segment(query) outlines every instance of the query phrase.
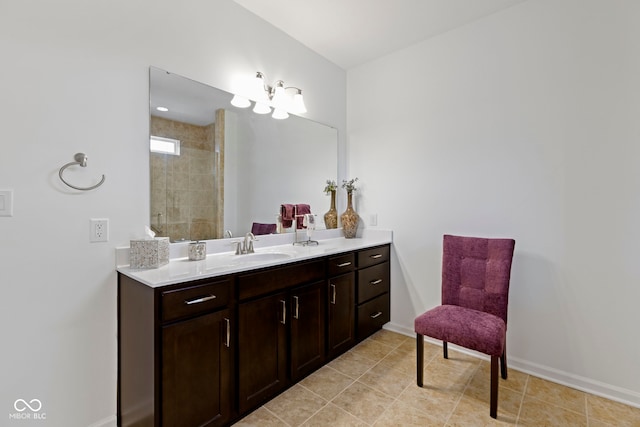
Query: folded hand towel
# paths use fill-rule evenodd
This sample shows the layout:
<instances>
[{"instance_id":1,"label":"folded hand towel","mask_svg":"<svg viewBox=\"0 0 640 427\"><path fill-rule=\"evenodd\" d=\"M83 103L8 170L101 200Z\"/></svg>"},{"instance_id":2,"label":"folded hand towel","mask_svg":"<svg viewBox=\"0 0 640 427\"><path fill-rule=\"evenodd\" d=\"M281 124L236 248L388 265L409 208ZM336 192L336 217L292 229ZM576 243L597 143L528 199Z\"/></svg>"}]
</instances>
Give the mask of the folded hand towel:
<instances>
[{"instance_id":1,"label":"folded hand towel","mask_svg":"<svg viewBox=\"0 0 640 427\"><path fill-rule=\"evenodd\" d=\"M276 224L270 224L258 223L254 222L252 226L251 232L255 235L259 235L272 234L276 233Z\"/></svg>"},{"instance_id":2,"label":"folded hand towel","mask_svg":"<svg viewBox=\"0 0 640 427\"><path fill-rule=\"evenodd\" d=\"M281 215L282 227L285 228L289 228L292 226L292 222L294 218L294 211L295 209L293 204L282 204L280 209L281 211Z\"/></svg>"},{"instance_id":3,"label":"folded hand towel","mask_svg":"<svg viewBox=\"0 0 640 427\"><path fill-rule=\"evenodd\" d=\"M296 205L295 206L295 212L297 225L297 229L303 229L303 219L305 214L311 214L310 205L306 204L298 204Z\"/></svg>"}]
</instances>

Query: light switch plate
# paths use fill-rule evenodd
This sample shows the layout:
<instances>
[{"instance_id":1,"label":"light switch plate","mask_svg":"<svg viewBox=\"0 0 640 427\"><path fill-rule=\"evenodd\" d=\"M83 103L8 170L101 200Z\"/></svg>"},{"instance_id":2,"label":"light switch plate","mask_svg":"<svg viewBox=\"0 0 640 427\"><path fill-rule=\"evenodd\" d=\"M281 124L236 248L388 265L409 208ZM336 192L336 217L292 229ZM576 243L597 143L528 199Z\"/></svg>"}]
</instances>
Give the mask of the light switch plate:
<instances>
[{"instance_id":1,"label":"light switch plate","mask_svg":"<svg viewBox=\"0 0 640 427\"><path fill-rule=\"evenodd\" d=\"M13 190L0 190L0 216L4 216L9 217L13 216Z\"/></svg>"}]
</instances>

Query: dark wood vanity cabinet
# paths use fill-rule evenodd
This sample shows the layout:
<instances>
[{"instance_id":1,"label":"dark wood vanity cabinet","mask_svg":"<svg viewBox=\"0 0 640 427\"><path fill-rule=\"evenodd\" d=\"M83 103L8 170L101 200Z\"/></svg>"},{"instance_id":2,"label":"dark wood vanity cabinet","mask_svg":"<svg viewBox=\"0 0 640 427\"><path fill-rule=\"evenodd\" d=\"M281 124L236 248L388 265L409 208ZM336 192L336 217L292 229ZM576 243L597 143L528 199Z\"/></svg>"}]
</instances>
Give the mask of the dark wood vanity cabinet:
<instances>
[{"instance_id":1,"label":"dark wood vanity cabinet","mask_svg":"<svg viewBox=\"0 0 640 427\"><path fill-rule=\"evenodd\" d=\"M390 245L385 245L359 251L357 255L358 270L357 275L357 340L361 341L375 332L390 320Z\"/></svg>"},{"instance_id":2,"label":"dark wood vanity cabinet","mask_svg":"<svg viewBox=\"0 0 640 427\"><path fill-rule=\"evenodd\" d=\"M343 353L353 346L355 342L355 256L355 252L342 255L327 259L328 282L327 339L327 347L328 357L331 359Z\"/></svg>"},{"instance_id":3,"label":"dark wood vanity cabinet","mask_svg":"<svg viewBox=\"0 0 640 427\"><path fill-rule=\"evenodd\" d=\"M238 376L239 412L244 413L261 404L291 384L324 364L325 348L325 332L324 261L320 259L238 276L240 300L238 306L239 319L238 332Z\"/></svg>"},{"instance_id":4,"label":"dark wood vanity cabinet","mask_svg":"<svg viewBox=\"0 0 640 427\"><path fill-rule=\"evenodd\" d=\"M118 426L225 426L232 417L233 355L232 341L233 329L233 310L230 306L233 292L233 283L230 277L196 281L160 288L151 288L119 273L118 280Z\"/></svg>"},{"instance_id":5,"label":"dark wood vanity cabinet","mask_svg":"<svg viewBox=\"0 0 640 427\"><path fill-rule=\"evenodd\" d=\"M239 412L243 413L256 406L286 387L287 377L287 331L285 314L287 299L287 293L278 293L239 304L238 311L238 378Z\"/></svg>"},{"instance_id":6,"label":"dark wood vanity cabinet","mask_svg":"<svg viewBox=\"0 0 640 427\"><path fill-rule=\"evenodd\" d=\"M231 310L225 310L217 312L210 313L188 320L167 325L162 328L162 371L161 412L162 426L211 426L222 425L229 420L231 413L231 371L230 342L227 332L230 327Z\"/></svg>"},{"instance_id":7,"label":"dark wood vanity cabinet","mask_svg":"<svg viewBox=\"0 0 640 427\"><path fill-rule=\"evenodd\" d=\"M152 288L119 272L118 279L118 426L211 426L228 425L264 403L382 327L389 319L389 244L377 247L226 276Z\"/></svg>"}]
</instances>

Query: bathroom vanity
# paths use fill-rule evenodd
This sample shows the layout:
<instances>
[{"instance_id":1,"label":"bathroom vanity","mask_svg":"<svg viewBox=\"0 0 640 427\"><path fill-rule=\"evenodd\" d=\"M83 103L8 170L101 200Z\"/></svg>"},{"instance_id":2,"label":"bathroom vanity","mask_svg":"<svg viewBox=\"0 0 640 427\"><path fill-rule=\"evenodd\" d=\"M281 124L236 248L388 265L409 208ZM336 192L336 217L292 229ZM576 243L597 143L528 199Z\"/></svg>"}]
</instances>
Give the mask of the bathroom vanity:
<instances>
[{"instance_id":1,"label":"bathroom vanity","mask_svg":"<svg viewBox=\"0 0 640 427\"><path fill-rule=\"evenodd\" d=\"M350 348L382 327L390 318L390 252L391 234L384 235L367 238L322 240L316 247L295 247L291 245L257 249L255 255L210 254L202 262L175 258L167 265L155 270L134 270L127 267L118 268L118 426L218 426L231 424Z\"/></svg>"}]
</instances>

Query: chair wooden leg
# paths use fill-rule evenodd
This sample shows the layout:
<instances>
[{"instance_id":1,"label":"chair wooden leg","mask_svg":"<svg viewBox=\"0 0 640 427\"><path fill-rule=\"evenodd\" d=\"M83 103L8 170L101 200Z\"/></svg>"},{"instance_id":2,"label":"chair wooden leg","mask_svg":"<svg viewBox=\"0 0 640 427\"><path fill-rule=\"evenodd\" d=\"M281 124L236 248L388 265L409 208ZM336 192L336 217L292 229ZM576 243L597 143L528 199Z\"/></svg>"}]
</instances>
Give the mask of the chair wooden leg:
<instances>
[{"instance_id":1,"label":"chair wooden leg","mask_svg":"<svg viewBox=\"0 0 640 427\"><path fill-rule=\"evenodd\" d=\"M497 416L498 394L498 362L499 356L491 356L491 362L490 395L490 416L495 419Z\"/></svg>"},{"instance_id":2,"label":"chair wooden leg","mask_svg":"<svg viewBox=\"0 0 640 427\"><path fill-rule=\"evenodd\" d=\"M501 374L502 378L506 380L507 378L507 364L506 353L506 349L505 349L500 359L501 370Z\"/></svg>"},{"instance_id":3,"label":"chair wooden leg","mask_svg":"<svg viewBox=\"0 0 640 427\"><path fill-rule=\"evenodd\" d=\"M417 384L419 387L423 387L423 375L424 353L424 339L423 335L416 333L417 355Z\"/></svg>"},{"instance_id":4,"label":"chair wooden leg","mask_svg":"<svg viewBox=\"0 0 640 427\"><path fill-rule=\"evenodd\" d=\"M448 359L448 349L447 342L445 341L443 341L443 357L446 359Z\"/></svg>"}]
</instances>

